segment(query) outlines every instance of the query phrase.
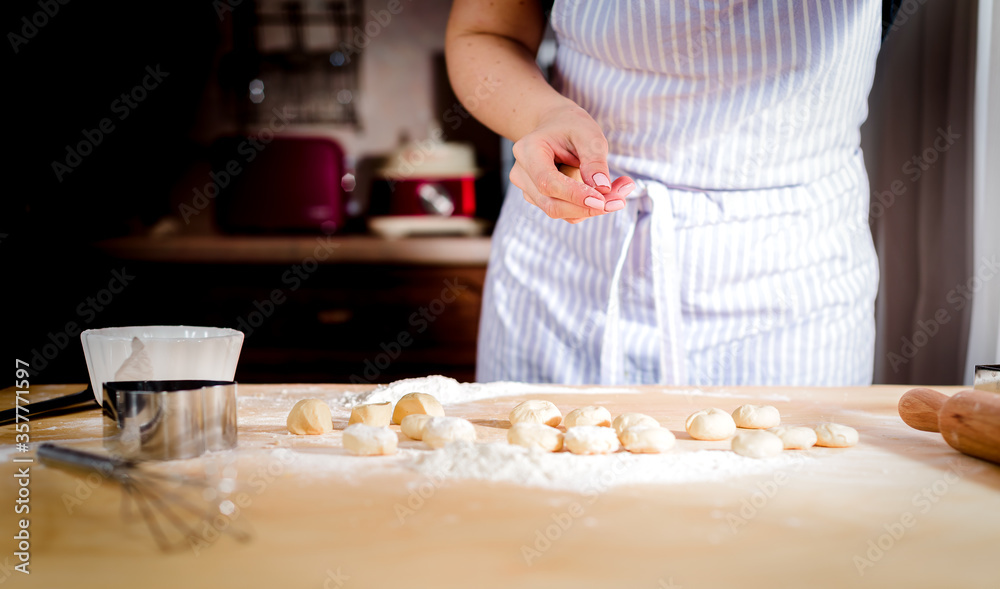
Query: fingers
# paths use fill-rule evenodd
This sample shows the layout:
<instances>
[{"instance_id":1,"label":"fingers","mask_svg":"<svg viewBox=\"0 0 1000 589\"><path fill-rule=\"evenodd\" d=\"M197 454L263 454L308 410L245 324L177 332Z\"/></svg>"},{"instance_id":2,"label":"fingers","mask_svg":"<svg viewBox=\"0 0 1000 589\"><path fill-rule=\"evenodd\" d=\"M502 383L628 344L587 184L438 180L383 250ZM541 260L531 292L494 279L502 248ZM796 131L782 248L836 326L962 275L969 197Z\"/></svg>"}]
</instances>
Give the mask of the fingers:
<instances>
[{"instance_id":1,"label":"fingers","mask_svg":"<svg viewBox=\"0 0 1000 589\"><path fill-rule=\"evenodd\" d=\"M594 133L579 133L572 137L580 163L580 169L583 182L593 187L603 195L609 194L612 190L612 184L607 163L608 143L603 134L598 130Z\"/></svg>"},{"instance_id":2,"label":"fingers","mask_svg":"<svg viewBox=\"0 0 1000 589\"><path fill-rule=\"evenodd\" d=\"M541 209L548 216L555 219L577 219L582 220L591 216L604 213L604 204L602 200L599 207L591 207L548 196L542 193L532 181L528 173L520 163L515 163L509 175L510 181L522 190L525 200ZM567 183L572 182L580 187L587 188L582 184L573 181L556 171Z\"/></svg>"},{"instance_id":3,"label":"fingers","mask_svg":"<svg viewBox=\"0 0 1000 589\"><path fill-rule=\"evenodd\" d=\"M525 176L523 181L530 182L529 187L538 194L577 205L578 207L591 208L603 212L604 208L604 196L592 187L580 182L574 181L558 171L555 162L555 154L546 143L534 140L529 136L514 144L515 168L520 167ZM514 171L512 170L511 181L524 190L527 188L513 178Z\"/></svg>"},{"instance_id":4,"label":"fingers","mask_svg":"<svg viewBox=\"0 0 1000 589\"><path fill-rule=\"evenodd\" d=\"M626 205L625 200L628 195L635 189L635 183L629 176L621 176L614 181L609 192L606 196L607 200L605 207L605 212L612 212L623 209Z\"/></svg>"}]
</instances>

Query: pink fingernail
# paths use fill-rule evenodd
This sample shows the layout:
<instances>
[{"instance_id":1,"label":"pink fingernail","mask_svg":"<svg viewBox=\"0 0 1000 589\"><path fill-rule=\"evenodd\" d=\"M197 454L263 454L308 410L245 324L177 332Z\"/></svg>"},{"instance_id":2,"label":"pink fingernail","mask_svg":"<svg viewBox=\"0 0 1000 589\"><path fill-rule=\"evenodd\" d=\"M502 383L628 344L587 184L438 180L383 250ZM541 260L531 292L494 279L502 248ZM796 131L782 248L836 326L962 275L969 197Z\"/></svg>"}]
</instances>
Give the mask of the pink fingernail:
<instances>
[{"instance_id":1,"label":"pink fingernail","mask_svg":"<svg viewBox=\"0 0 1000 589\"><path fill-rule=\"evenodd\" d=\"M617 211L622 209L626 206L624 201L620 200L612 200L607 202L604 210L607 212L612 212Z\"/></svg>"},{"instance_id":2,"label":"pink fingernail","mask_svg":"<svg viewBox=\"0 0 1000 589\"><path fill-rule=\"evenodd\" d=\"M594 174L593 179L594 183L599 186L610 187L611 183L609 177L601 172L597 172L599 173Z\"/></svg>"},{"instance_id":3,"label":"pink fingernail","mask_svg":"<svg viewBox=\"0 0 1000 589\"><path fill-rule=\"evenodd\" d=\"M605 206L602 201L594 197L588 197L584 200L584 204L589 207L603 211Z\"/></svg>"},{"instance_id":4,"label":"pink fingernail","mask_svg":"<svg viewBox=\"0 0 1000 589\"><path fill-rule=\"evenodd\" d=\"M623 197L627 196L633 191L635 187L635 183L629 183L619 189L619 194Z\"/></svg>"}]
</instances>

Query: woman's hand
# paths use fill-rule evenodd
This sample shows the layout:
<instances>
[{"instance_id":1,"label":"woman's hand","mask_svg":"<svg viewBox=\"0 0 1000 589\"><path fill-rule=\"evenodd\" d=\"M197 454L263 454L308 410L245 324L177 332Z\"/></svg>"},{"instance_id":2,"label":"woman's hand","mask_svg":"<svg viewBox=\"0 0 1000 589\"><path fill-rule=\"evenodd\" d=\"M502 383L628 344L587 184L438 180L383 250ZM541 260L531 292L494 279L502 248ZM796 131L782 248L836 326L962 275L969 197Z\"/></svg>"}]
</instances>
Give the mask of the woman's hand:
<instances>
[{"instance_id":1,"label":"woman's hand","mask_svg":"<svg viewBox=\"0 0 1000 589\"><path fill-rule=\"evenodd\" d=\"M608 142L599 126L589 114L550 86L534 61L545 29L545 16L539 0L454 0L447 29L445 46L448 71L456 95L468 111L494 131L514 141L515 164L510 174L510 180L524 192L525 199L542 209L547 215L574 223L589 217L624 208L624 199L634 186L631 179L624 177L611 182L607 164ZM557 163L579 167L583 173L579 180L571 180L557 170Z\"/></svg>"},{"instance_id":2,"label":"woman's hand","mask_svg":"<svg viewBox=\"0 0 1000 589\"><path fill-rule=\"evenodd\" d=\"M510 181L521 189L527 201L537 206L551 218L578 223L590 217L620 210L625 207L625 198L636 186L627 175L611 181L607 164L608 143L599 126L589 114L573 103L547 111L541 115L535 129L522 137L514 145L515 163L509 175Z\"/></svg>"}]
</instances>

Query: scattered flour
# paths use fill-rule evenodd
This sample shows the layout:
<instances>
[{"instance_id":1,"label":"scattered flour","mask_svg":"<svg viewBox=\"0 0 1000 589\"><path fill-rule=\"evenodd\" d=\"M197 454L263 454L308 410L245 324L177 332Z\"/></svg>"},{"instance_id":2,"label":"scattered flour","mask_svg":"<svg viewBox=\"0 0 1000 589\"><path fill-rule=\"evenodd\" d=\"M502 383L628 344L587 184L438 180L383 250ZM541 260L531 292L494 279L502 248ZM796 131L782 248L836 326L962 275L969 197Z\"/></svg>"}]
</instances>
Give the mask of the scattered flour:
<instances>
[{"instance_id":1,"label":"scattered flour","mask_svg":"<svg viewBox=\"0 0 1000 589\"><path fill-rule=\"evenodd\" d=\"M432 480L475 480L512 483L527 486L583 492L598 491L617 486L644 484L662 485L721 480L789 468L814 459L800 453L787 452L775 458L763 460L746 458L727 451L715 450L638 455L625 452L603 455L579 456L564 452L552 453L501 443L472 444L466 443L453 443L437 451L424 453L403 461L403 465Z\"/></svg>"},{"instance_id":2,"label":"scattered flour","mask_svg":"<svg viewBox=\"0 0 1000 589\"><path fill-rule=\"evenodd\" d=\"M337 443L333 448L324 436L317 436L314 444L305 444L296 438L294 447L252 450L260 459L284 462L291 471L358 481L377 473L411 472L419 476L413 484L444 484L449 481L468 480L514 484L523 486L588 493L626 485L668 485L722 480L792 468L817 459L804 452L785 452L774 458L762 460L746 458L725 450L671 451L666 453L637 455L622 451L604 455L574 455L568 452L549 453L510 444L453 442L440 449L400 447L398 453L392 456L356 457L350 455ZM310 393L327 401L336 418L346 417L352 407L365 403L397 402L403 395L414 392L430 393L444 405L472 402L507 396L538 394L618 394L639 393L635 388L578 387L511 382L461 383L451 378L436 375L398 381L372 389L331 395L328 389L306 385L285 387L276 395L239 397L240 409L257 413L253 419L240 418L240 427L270 424L278 407L287 409L298 396ZM742 397L729 391L703 391L699 389L663 388L663 393L672 395Z\"/></svg>"},{"instance_id":3,"label":"scattered flour","mask_svg":"<svg viewBox=\"0 0 1000 589\"><path fill-rule=\"evenodd\" d=\"M615 487L633 485L665 485L717 481L799 467L816 459L801 452L788 452L771 459L750 459L723 450L707 450L636 455L626 452L602 455L580 456L566 452L550 453L508 444L454 442L438 450L400 449L398 455L381 457L354 457L343 454L337 449L336 453L280 449L271 451L272 460L279 460L295 471L308 472L312 476L335 476L346 480L360 479L376 473L390 473L401 468L414 472L421 477L411 485L425 484L428 480L435 484L445 484L450 481L465 480L506 483L530 487L586 493L601 492Z\"/></svg>"},{"instance_id":4,"label":"scattered flour","mask_svg":"<svg viewBox=\"0 0 1000 589\"><path fill-rule=\"evenodd\" d=\"M405 394L416 392L426 393L435 397L442 405L477 401L499 397L534 393L557 394L579 394L598 393L609 394L638 393L638 389L608 387L588 388L515 382L461 383L454 379L439 375L400 380L387 385L380 385L371 391L346 393L333 402L349 409L360 404L388 402L395 403Z\"/></svg>"}]
</instances>

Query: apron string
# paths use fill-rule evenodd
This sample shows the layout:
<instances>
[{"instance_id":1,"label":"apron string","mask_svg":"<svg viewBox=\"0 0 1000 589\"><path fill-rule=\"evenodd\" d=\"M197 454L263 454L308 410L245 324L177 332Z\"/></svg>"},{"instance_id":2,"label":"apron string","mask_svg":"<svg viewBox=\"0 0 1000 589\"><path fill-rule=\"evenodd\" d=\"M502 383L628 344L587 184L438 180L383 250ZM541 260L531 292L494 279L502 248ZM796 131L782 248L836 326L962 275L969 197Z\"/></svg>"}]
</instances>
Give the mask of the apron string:
<instances>
[{"instance_id":1,"label":"apron string","mask_svg":"<svg viewBox=\"0 0 1000 589\"><path fill-rule=\"evenodd\" d=\"M667 187L657 182L637 180L637 188L628 200L649 196L652 208L651 235L653 292L659 338L659 384L683 384L687 381L683 323L681 310L676 238L671 198ZM637 209L634 205L626 209L631 218L625 221L625 232L610 284L605 324L600 353L600 385L624 384L624 354L621 341L621 286L625 263L635 233Z\"/></svg>"}]
</instances>

